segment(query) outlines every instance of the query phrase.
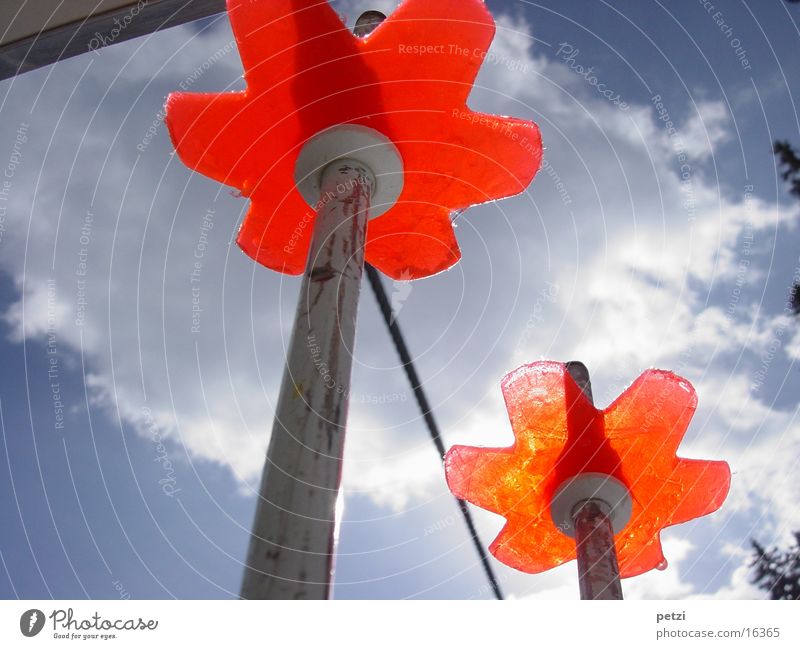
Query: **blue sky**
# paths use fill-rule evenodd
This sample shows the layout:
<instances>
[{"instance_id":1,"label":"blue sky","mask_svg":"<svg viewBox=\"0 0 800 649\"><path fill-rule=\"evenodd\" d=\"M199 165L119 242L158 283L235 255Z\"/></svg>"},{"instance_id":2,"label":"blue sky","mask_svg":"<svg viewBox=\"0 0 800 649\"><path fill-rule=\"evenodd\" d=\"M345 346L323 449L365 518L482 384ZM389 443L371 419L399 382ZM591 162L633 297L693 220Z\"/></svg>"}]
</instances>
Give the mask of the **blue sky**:
<instances>
[{"instance_id":1,"label":"blue sky","mask_svg":"<svg viewBox=\"0 0 800 649\"><path fill-rule=\"evenodd\" d=\"M734 473L731 495L719 513L663 533L669 569L623 582L627 598L761 596L747 581L748 538L783 544L800 524L794 481L800 449L797 408L800 325L783 312L791 281L800 264L797 208L776 172L770 144L778 137L800 144L797 59L799 9L776 0L663 3L581 1L569 2L488 2L499 27L490 58L479 73L470 108L536 120L543 132L546 166L522 196L466 211L455 221L464 259L449 272L411 284L387 283L447 444L508 445L512 437L499 390L501 376L527 361L581 359L592 371L596 403L604 407L647 367L671 368L694 383L701 403L681 450L684 456L728 460ZM300 280L257 267L231 243L247 202L208 179L191 173L173 155L160 111L166 95L191 79L191 91L241 89L241 67L223 16L93 52L0 84L0 164L12 173L0 213L0 399L3 444L0 448L0 594L7 598L214 598L235 597ZM366 290L361 303L343 487L345 500L334 595L341 598L487 598L491 595L372 297ZM535 577L494 564L506 594L516 597L577 598L574 563ZM200 332L192 333L191 269L203 235ZM393 9L392 1L333 3L349 24L366 8ZM473 508L485 544L500 530L501 518ZM585 78L594 75L616 104ZM671 135L659 113L675 123Z\"/></svg>"}]
</instances>

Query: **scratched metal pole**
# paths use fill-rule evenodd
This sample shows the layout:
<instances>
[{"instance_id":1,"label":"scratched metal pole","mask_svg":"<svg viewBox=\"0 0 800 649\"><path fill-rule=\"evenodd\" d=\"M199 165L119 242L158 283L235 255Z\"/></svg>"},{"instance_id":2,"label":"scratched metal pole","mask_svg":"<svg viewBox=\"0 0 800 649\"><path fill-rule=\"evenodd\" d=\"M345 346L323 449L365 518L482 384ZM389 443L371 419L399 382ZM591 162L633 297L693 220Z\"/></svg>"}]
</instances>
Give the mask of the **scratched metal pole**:
<instances>
[{"instance_id":1,"label":"scratched metal pole","mask_svg":"<svg viewBox=\"0 0 800 649\"><path fill-rule=\"evenodd\" d=\"M577 507L573 515L581 600L623 600L612 524L608 517L609 505L603 501L595 499L585 501ZM574 361L566 364L566 369L591 403L593 399L588 368L582 363Z\"/></svg>"},{"instance_id":2,"label":"scratched metal pole","mask_svg":"<svg viewBox=\"0 0 800 649\"><path fill-rule=\"evenodd\" d=\"M371 171L355 160L338 160L328 165L322 174L321 195L326 199L315 220L309 254L262 480L241 591L242 599L327 599L330 593L336 529L335 510L340 481L358 301L364 264L364 246L370 199L376 182Z\"/></svg>"}]
</instances>

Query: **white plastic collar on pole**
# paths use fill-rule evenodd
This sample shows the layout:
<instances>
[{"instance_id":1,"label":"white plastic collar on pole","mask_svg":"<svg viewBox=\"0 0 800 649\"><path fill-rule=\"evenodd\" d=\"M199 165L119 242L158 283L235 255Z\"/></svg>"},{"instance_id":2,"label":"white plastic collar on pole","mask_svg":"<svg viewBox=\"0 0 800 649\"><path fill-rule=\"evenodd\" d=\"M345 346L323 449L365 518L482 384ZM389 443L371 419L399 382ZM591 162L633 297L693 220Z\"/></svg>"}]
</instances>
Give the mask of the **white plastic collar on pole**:
<instances>
[{"instance_id":1,"label":"white plastic collar on pole","mask_svg":"<svg viewBox=\"0 0 800 649\"><path fill-rule=\"evenodd\" d=\"M388 138L376 130L358 124L345 124L326 129L309 139L302 147L295 166L295 181L298 189L305 200L312 208L317 209L320 200L323 169L331 162L342 159L353 159L371 171L375 178L374 192L371 197L369 219L380 216L390 209L397 201L403 188L404 180L403 162L398 150Z\"/></svg>"},{"instance_id":2,"label":"white plastic collar on pole","mask_svg":"<svg viewBox=\"0 0 800 649\"><path fill-rule=\"evenodd\" d=\"M551 516L556 527L569 537L575 537L573 518L579 506L590 500L606 504L608 512L604 512L611 522L614 534L618 534L630 520L632 512L632 501L628 489L617 479L607 474L588 472L576 476L559 486L551 502Z\"/></svg>"}]
</instances>

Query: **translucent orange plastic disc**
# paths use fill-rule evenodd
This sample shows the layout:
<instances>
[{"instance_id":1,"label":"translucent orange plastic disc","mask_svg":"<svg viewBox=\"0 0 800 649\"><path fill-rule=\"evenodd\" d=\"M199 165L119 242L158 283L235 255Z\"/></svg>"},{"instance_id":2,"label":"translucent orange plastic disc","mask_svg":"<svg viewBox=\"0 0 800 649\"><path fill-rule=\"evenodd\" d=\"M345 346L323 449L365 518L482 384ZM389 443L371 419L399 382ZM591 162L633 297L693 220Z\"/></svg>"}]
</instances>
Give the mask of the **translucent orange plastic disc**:
<instances>
[{"instance_id":1,"label":"translucent orange plastic disc","mask_svg":"<svg viewBox=\"0 0 800 649\"><path fill-rule=\"evenodd\" d=\"M664 559L659 536L661 529L714 512L722 505L730 487L730 470L726 462L683 459L675 455L696 408L697 400L692 384L668 371L647 370L606 410L596 410L567 372L564 363L540 362L523 366L503 378L502 387L516 442L508 448L453 447L446 456L446 471L449 488L458 497L506 517L507 523L489 548L499 560L524 572L539 573L575 558L575 541L557 529L550 515L550 503L558 486L580 473L597 472L613 476L629 489L633 505L631 520L615 537L621 577L631 577L663 565Z\"/></svg>"},{"instance_id":2,"label":"translucent orange plastic disc","mask_svg":"<svg viewBox=\"0 0 800 649\"><path fill-rule=\"evenodd\" d=\"M396 206L368 223L366 260L393 278L411 279L427 276L451 267L461 257L451 224L452 211L523 192L540 166L542 151L539 130L533 122L476 113L466 107L466 99L495 31L492 18L481 0L407 0L367 38L361 40L350 33L328 3L322 0L228 0L228 11L245 71L247 91L215 94L172 93L167 100L166 119L177 153L186 166L239 190L252 201L237 240L242 249L261 264L283 273L298 274L304 270L314 213L295 188L294 167L301 145L321 130L344 123L360 124L379 131L395 144L404 162L405 184Z\"/></svg>"}]
</instances>

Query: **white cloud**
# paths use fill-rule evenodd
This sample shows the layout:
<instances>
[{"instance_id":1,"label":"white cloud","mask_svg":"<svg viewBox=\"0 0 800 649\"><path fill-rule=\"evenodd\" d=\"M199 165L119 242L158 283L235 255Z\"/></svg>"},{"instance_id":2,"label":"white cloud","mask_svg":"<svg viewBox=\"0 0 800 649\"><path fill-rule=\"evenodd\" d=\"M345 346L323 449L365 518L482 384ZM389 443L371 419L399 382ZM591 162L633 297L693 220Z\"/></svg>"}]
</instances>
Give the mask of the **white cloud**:
<instances>
[{"instance_id":1,"label":"white cloud","mask_svg":"<svg viewBox=\"0 0 800 649\"><path fill-rule=\"evenodd\" d=\"M716 151L717 147L730 139L730 117L724 101L701 101L696 105L696 109L683 127L687 154L691 157L700 160L713 156Z\"/></svg>"},{"instance_id":2,"label":"white cloud","mask_svg":"<svg viewBox=\"0 0 800 649\"><path fill-rule=\"evenodd\" d=\"M800 359L800 330L799 330L793 334L788 345L786 347L786 352L789 357L796 360Z\"/></svg>"}]
</instances>

